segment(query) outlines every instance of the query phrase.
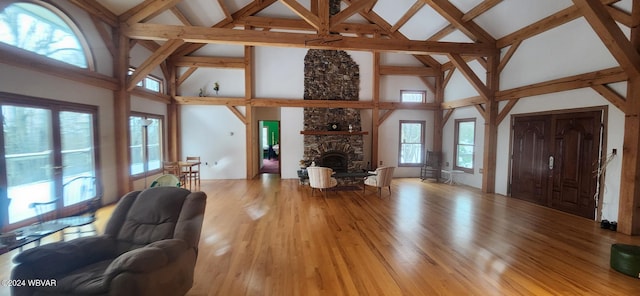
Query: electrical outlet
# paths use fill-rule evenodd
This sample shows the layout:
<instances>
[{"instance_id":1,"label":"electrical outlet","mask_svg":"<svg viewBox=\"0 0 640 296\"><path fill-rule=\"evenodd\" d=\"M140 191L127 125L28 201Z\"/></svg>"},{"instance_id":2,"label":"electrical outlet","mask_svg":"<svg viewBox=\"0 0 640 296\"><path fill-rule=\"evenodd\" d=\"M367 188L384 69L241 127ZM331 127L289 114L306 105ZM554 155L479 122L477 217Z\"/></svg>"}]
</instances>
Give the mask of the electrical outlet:
<instances>
[{"instance_id":1,"label":"electrical outlet","mask_svg":"<svg viewBox=\"0 0 640 296\"><path fill-rule=\"evenodd\" d=\"M383 161L381 159L379 162L379 165L383 166L381 165L383 165Z\"/></svg>"},{"instance_id":2,"label":"electrical outlet","mask_svg":"<svg viewBox=\"0 0 640 296\"><path fill-rule=\"evenodd\" d=\"M615 149L612 149L612 155L616 155L617 153L617 149L613 148Z\"/></svg>"},{"instance_id":3,"label":"electrical outlet","mask_svg":"<svg viewBox=\"0 0 640 296\"><path fill-rule=\"evenodd\" d=\"M483 168L479 168L479 173L482 174L483 172Z\"/></svg>"}]
</instances>

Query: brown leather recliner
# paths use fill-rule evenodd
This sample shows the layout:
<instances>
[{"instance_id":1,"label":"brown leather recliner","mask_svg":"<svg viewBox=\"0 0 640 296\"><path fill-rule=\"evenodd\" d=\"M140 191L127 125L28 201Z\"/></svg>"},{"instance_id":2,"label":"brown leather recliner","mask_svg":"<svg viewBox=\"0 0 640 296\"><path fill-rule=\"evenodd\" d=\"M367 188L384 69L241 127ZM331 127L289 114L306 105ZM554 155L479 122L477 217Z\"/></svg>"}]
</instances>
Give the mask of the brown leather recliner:
<instances>
[{"instance_id":1,"label":"brown leather recliner","mask_svg":"<svg viewBox=\"0 0 640 296\"><path fill-rule=\"evenodd\" d=\"M17 264L12 271L12 279L26 281L30 279L54 280L55 286L28 287L13 287L12 294L18 296L27 295L184 295L192 286L198 246L206 202L206 195L202 192L191 192L182 188L170 187L158 187L129 193L120 200L106 226L105 233L99 236L78 238L70 241L53 243L27 250L17 255L13 260Z\"/></svg>"}]
</instances>

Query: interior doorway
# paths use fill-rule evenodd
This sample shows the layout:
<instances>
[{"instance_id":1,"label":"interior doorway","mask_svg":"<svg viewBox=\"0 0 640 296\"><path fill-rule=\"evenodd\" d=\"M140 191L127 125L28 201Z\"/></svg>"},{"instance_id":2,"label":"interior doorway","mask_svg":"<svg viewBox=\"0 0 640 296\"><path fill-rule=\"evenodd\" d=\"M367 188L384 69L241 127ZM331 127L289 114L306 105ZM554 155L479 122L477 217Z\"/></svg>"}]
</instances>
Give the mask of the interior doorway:
<instances>
[{"instance_id":1,"label":"interior doorway","mask_svg":"<svg viewBox=\"0 0 640 296\"><path fill-rule=\"evenodd\" d=\"M594 173L597 169L603 148L603 139L605 109L591 111L525 116L514 117L512 128L513 134L512 139L511 196L587 218L591 219L595 218L598 201L598 176Z\"/></svg>"},{"instance_id":2,"label":"interior doorway","mask_svg":"<svg viewBox=\"0 0 640 296\"><path fill-rule=\"evenodd\" d=\"M280 174L280 157L281 153L280 140L280 122L272 120L261 120L259 123L259 133L260 137L259 141L260 161L259 168L260 166L259 174Z\"/></svg>"}]
</instances>

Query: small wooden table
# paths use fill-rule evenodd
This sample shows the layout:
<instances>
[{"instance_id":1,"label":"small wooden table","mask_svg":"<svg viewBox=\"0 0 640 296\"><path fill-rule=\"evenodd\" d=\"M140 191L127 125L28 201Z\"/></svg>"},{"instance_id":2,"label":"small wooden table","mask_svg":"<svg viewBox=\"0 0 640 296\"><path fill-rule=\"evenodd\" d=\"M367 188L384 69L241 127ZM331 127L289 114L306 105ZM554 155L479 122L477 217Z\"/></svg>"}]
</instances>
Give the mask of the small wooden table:
<instances>
[{"instance_id":1,"label":"small wooden table","mask_svg":"<svg viewBox=\"0 0 640 296\"><path fill-rule=\"evenodd\" d=\"M185 179L188 179L189 186L189 190L193 189L192 188L192 186L191 177L193 172L193 168L201 164L201 162L191 161L177 161L180 171L180 173L186 173L187 175Z\"/></svg>"}]
</instances>

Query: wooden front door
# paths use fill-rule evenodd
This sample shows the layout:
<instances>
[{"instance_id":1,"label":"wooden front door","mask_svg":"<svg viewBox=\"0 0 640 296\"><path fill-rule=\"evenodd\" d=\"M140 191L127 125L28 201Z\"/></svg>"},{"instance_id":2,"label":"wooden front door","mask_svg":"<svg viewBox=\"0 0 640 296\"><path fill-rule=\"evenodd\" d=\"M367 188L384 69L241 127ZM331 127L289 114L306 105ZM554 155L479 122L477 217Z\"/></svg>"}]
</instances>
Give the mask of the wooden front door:
<instances>
[{"instance_id":1,"label":"wooden front door","mask_svg":"<svg viewBox=\"0 0 640 296\"><path fill-rule=\"evenodd\" d=\"M544 115L515 118L513 128L513 152L511 193L514 197L532 202L591 219L595 217L597 185L597 178L593 171L597 168L601 141L601 121L602 111Z\"/></svg>"},{"instance_id":2,"label":"wooden front door","mask_svg":"<svg viewBox=\"0 0 640 296\"><path fill-rule=\"evenodd\" d=\"M511 189L513 197L544 205L547 205L548 184L549 170L547 163L549 152L550 131L551 123L549 116L533 116L531 117L519 117L514 119L514 125L512 175L512 184Z\"/></svg>"}]
</instances>

